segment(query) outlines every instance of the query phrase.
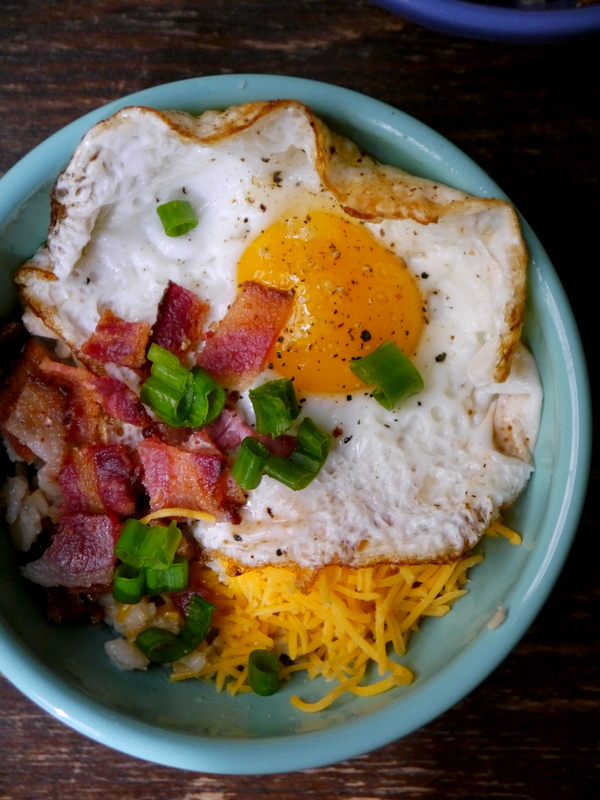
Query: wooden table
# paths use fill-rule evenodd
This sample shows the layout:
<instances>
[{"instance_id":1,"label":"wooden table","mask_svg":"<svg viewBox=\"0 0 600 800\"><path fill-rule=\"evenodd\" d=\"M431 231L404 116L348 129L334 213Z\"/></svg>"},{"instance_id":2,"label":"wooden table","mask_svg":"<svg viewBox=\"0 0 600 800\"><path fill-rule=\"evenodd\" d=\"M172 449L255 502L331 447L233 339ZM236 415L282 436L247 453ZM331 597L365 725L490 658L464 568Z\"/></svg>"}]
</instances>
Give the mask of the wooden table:
<instances>
[{"instance_id":1,"label":"wooden table","mask_svg":"<svg viewBox=\"0 0 600 800\"><path fill-rule=\"evenodd\" d=\"M564 45L524 46L477 42L435 34L360 0L92 0L80 1L5 0L0 10L0 174L50 134L94 107L139 89L192 76L239 72L279 73L326 81L366 93L401 109L437 129L473 157L507 192L539 235L563 281L578 319L592 371L597 347L600 214L598 183L600 152L598 38ZM175 770L142 762L92 742L45 714L0 678L0 799L5 800L113 800L236 800L243 797L372 799L377 798L588 798L600 789L599 759L600 699L600 569L589 553L599 527L598 458L596 450L587 504L573 550L549 601L526 636L495 673L462 702L423 729L373 753L334 766L294 774L259 777L225 777Z\"/></svg>"}]
</instances>

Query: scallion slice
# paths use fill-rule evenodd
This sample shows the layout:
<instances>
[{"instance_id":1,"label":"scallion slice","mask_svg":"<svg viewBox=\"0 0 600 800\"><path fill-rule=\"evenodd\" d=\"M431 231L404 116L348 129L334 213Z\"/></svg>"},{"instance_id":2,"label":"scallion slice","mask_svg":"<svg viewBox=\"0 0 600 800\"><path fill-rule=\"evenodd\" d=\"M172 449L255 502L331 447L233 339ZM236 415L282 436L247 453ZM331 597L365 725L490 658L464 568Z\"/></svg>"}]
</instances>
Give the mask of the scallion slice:
<instances>
[{"instance_id":1,"label":"scallion slice","mask_svg":"<svg viewBox=\"0 0 600 800\"><path fill-rule=\"evenodd\" d=\"M213 614L216 609L215 605L211 603L199 594L194 594L189 601L186 612L186 622L179 635L189 648L189 653L193 650L205 639L209 632L211 627Z\"/></svg>"},{"instance_id":2,"label":"scallion slice","mask_svg":"<svg viewBox=\"0 0 600 800\"><path fill-rule=\"evenodd\" d=\"M269 696L273 694L277 691L279 679L279 662L276 656L272 652L261 649L256 649L250 653L248 664L248 681L250 686L254 692L262 696Z\"/></svg>"},{"instance_id":3,"label":"scallion slice","mask_svg":"<svg viewBox=\"0 0 600 800\"><path fill-rule=\"evenodd\" d=\"M148 351L147 357L152 362L152 366L151 370L153 375L181 391L186 390L189 371L180 361L179 358L168 350L154 343L152 343Z\"/></svg>"},{"instance_id":4,"label":"scallion slice","mask_svg":"<svg viewBox=\"0 0 600 800\"><path fill-rule=\"evenodd\" d=\"M151 375L141 388L140 397L163 421L173 427L188 427L197 428L207 424L216 419L223 410L226 399L226 391L218 385L206 371L198 367L188 370L173 353L153 343L148 352L148 357L152 362Z\"/></svg>"},{"instance_id":5,"label":"scallion slice","mask_svg":"<svg viewBox=\"0 0 600 800\"><path fill-rule=\"evenodd\" d=\"M140 395L142 402L151 407L162 420L172 427L180 427L187 426L189 414L192 407L194 398L193 387L191 380L188 381L188 386L182 391L159 379L155 375L151 375L141 388Z\"/></svg>"},{"instance_id":6,"label":"scallion slice","mask_svg":"<svg viewBox=\"0 0 600 800\"><path fill-rule=\"evenodd\" d=\"M190 652L176 634L166 629L150 627L144 630L136 637L135 644L144 654L149 661L164 664L171 663L178 660Z\"/></svg>"},{"instance_id":7,"label":"scallion slice","mask_svg":"<svg viewBox=\"0 0 600 800\"><path fill-rule=\"evenodd\" d=\"M145 579L146 593L154 595L166 592L176 592L186 589L188 582L188 561L185 559L179 559L175 557L174 561L168 568L164 569L146 568L145 573Z\"/></svg>"},{"instance_id":8,"label":"scallion slice","mask_svg":"<svg viewBox=\"0 0 600 800\"><path fill-rule=\"evenodd\" d=\"M302 421L298 429L297 436L297 447L295 453L300 452L311 455L317 461L322 465L327 457L331 443L331 437L322 431L313 421L310 417L305 417Z\"/></svg>"},{"instance_id":9,"label":"scallion slice","mask_svg":"<svg viewBox=\"0 0 600 800\"><path fill-rule=\"evenodd\" d=\"M193 384L193 400L186 421L187 426L194 428L206 425L215 420L221 413L224 407L226 399L226 391L216 383L208 373L199 367L194 367L191 372L191 377Z\"/></svg>"},{"instance_id":10,"label":"scallion slice","mask_svg":"<svg viewBox=\"0 0 600 800\"><path fill-rule=\"evenodd\" d=\"M121 562L116 568L113 577L113 598L119 602L127 604L135 604L141 601L144 594L145 584L145 578L144 571L135 568Z\"/></svg>"},{"instance_id":11,"label":"scallion slice","mask_svg":"<svg viewBox=\"0 0 600 800\"><path fill-rule=\"evenodd\" d=\"M182 200L175 200L159 205L156 210L164 228L166 234L171 237L176 237L184 234L197 226L198 220L195 212L192 206L188 201Z\"/></svg>"},{"instance_id":12,"label":"scallion slice","mask_svg":"<svg viewBox=\"0 0 600 800\"><path fill-rule=\"evenodd\" d=\"M143 569L147 567L158 569L165 569L171 566L176 551L180 543L182 534L177 525L173 521L168 527L162 526L147 526L134 519L128 519L125 524L115 548L115 554L120 561L136 569Z\"/></svg>"},{"instance_id":13,"label":"scallion slice","mask_svg":"<svg viewBox=\"0 0 600 800\"><path fill-rule=\"evenodd\" d=\"M249 397L252 403L256 418L256 428L258 432L279 436L289 429L293 421L300 414L292 382L288 379L283 378L271 381L249 391Z\"/></svg>"},{"instance_id":14,"label":"scallion slice","mask_svg":"<svg viewBox=\"0 0 600 800\"><path fill-rule=\"evenodd\" d=\"M278 456L271 456L264 466L263 473L277 480L292 489L296 491L304 488L311 483L316 474L313 469L309 469L305 466L289 458L285 458Z\"/></svg>"},{"instance_id":15,"label":"scallion slice","mask_svg":"<svg viewBox=\"0 0 600 800\"><path fill-rule=\"evenodd\" d=\"M361 381L368 385L376 385L372 397L385 408L391 410L402 401L423 389L424 383L419 371L405 354L393 343L386 341L370 354L364 357L350 362L350 369Z\"/></svg>"},{"instance_id":16,"label":"scallion slice","mask_svg":"<svg viewBox=\"0 0 600 800\"><path fill-rule=\"evenodd\" d=\"M150 661L164 664L173 662L192 652L206 637L211 627L213 613L216 607L196 593L190 600L187 608L185 625L177 635L167 630L160 628L147 628L136 637L136 644L139 648Z\"/></svg>"},{"instance_id":17,"label":"scallion slice","mask_svg":"<svg viewBox=\"0 0 600 800\"><path fill-rule=\"evenodd\" d=\"M263 469L270 457L269 451L261 442L250 436L243 439L238 455L232 467L231 474L234 479L242 489L250 490L256 488L260 483Z\"/></svg>"}]
</instances>

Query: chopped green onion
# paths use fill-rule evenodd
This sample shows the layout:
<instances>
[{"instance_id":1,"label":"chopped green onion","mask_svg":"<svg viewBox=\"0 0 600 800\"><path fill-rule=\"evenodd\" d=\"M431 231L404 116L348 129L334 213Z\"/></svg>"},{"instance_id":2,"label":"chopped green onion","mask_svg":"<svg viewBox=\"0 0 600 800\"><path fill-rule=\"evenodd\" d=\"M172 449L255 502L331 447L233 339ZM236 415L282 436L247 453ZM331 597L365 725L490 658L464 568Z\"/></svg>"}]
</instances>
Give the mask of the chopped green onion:
<instances>
[{"instance_id":1,"label":"chopped green onion","mask_svg":"<svg viewBox=\"0 0 600 800\"><path fill-rule=\"evenodd\" d=\"M218 385L206 371L198 367L188 370L173 353L153 343L148 352L148 357L152 362L151 375L141 388L140 395L141 401L150 406L161 419L172 427L188 427L197 428L207 424L217 418L222 411L226 400L226 391Z\"/></svg>"},{"instance_id":2,"label":"chopped green onion","mask_svg":"<svg viewBox=\"0 0 600 800\"><path fill-rule=\"evenodd\" d=\"M213 613L217 607L198 594L194 594L189 601L186 612L186 622L179 635L182 640L189 646L189 652L195 649L207 636L211 627Z\"/></svg>"},{"instance_id":3,"label":"chopped green onion","mask_svg":"<svg viewBox=\"0 0 600 800\"><path fill-rule=\"evenodd\" d=\"M185 624L178 635L161 628L147 628L137 636L135 642L139 648L150 661L164 664L173 662L192 652L206 637L211 627L213 613L216 607L196 593L190 600L187 608Z\"/></svg>"},{"instance_id":4,"label":"chopped green onion","mask_svg":"<svg viewBox=\"0 0 600 800\"><path fill-rule=\"evenodd\" d=\"M172 427L180 427L187 426L188 417L194 400L193 385L190 380L188 389L182 392L152 375L141 387L140 394L141 401L151 407L162 420Z\"/></svg>"},{"instance_id":5,"label":"chopped green onion","mask_svg":"<svg viewBox=\"0 0 600 800\"><path fill-rule=\"evenodd\" d=\"M199 367L194 367L191 372L193 389L193 401L185 425L195 428L206 425L215 420L221 413L224 407L226 399L226 391L217 384L207 372Z\"/></svg>"},{"instance_id":6,"label":"chopped green onion","mask_svg":"<svg viewBox=\"0 0 600 800\"><path fill-rule=\"evenodd\" d=\"M238 455L232 467L231 474L234 479L242 489L250 490L255 488L260 484L263 468L271 456L268 450L259 440L249 436L243 439Z\"/></svg>"},{"instance_id":7,"label":"chopped green onion","mask_svg":"<svg viewBox=\"0 0 600 800\"><path fill-rule=\"evenodd\" d=\"M309 469L305 466L294 461L290 458L285 458L278 456L271 456L263 468L264 473L294 490L299 490L305 488L314 478L316 474L313 469Z\"/></svg>"},{"instance_id":8,"label":"chopped green onion","mask_svg":"<svg viewBox=\"0 0 600 800\"><path fill-rule=\"evenodd\" d=\"M393 409L397 404L423 389L424 385L423 379L417 369L406 355L393 343L386 341L370 354L364 357L350 362L350 368L355 375L366 384L376 386L372 397L385 408L389 410Z\"/></svg>"},{"instance_id":9,"label":"chopped green onion","mask_svg":"<svg viewBox=\"0 0 600 800\"><path fill-rule=\"evenodd\" d=\"M254 692L262 696L268 696L273 694L277 691L279 679L279 663L277 657L271 652L266 650L258 649L251 652L249 656L248 667L248 682Z\"/></svg>"},{"instance_id":10,"label":"chopped green onion","mask_svg":"<svg viewBox=\"0 0 600 800\"><path fill-rule=\"evenodd\" d=\"M136 637L135 644L151 662L155 662L163 664L170 663L178 660L190 652L176 634L166 629L150 627L144 630Z\"/></svg>"},{"instance_id":11,"label":"chopped green onion","mask_svg":"<svg viewBox=\"0 0 600 800\"><path fill-rule=\"evenodd\" d=\"M322 465L326 458L330 448L331 442L331 437L323 432L309 417L305 417L300 424L297 434L297 447L295 452L292 457L299 452L313 456L316 461Z\"/></svg>"},{"instance_id":12,"label":"chopped green onion","mask_svg":"<svg viewBox=\"0 0 600 800\"><path fill-rule=\"evenodd\" d=\"M189 370L182 364L177 356L168 350L154 343L152 343L148 351L147 357L152 362L152 373L158 377L176 388L185 389Z\"/></svg>"},{"instance_id":13,"label":"chopped green onion","mask_svg":"<svg viewBox=\"0 0 600 800\"><path fill-rule=\"evenodd\" d=\"M256 418L256 428L259 433L266 433L275 436L281 435L291 427L292 421L300 414L292 382L288 379L283 378L278 380L271 381L249 391L249 396L253 406Z\"/></svg>"},{"instance_id":14,"label":"chopped green onion","mask_svg":"<svg viewBox=\"0 0 600 800\"><path fill-rule=\"evenodd\" d=\"M145 584L145 578L144 571L135 568L121 562L114 571L113 580L113 598L119 602L129 604L135 604L141 601L144 594Z\"/></svg>"},{"instance_id":15,"label":"chopped green onion","mask_svg":"<svg viewBox=\"0 0 600 800\"><path fill-rule=\"evenodd\" d=\"M195 212L192 206L188 201L182 200L173 200L157 207L156 211L163 225L166 234L171 237L181 236L197 226L198 220Z\"/></svg>"},{"instance_id":16,"label":"chopped green onion","mask_svg":"<svg viewBox=\"0 0 600 800\"><path fill-rule=\"evenodd\" d=\"M165 569L146 568L145 573L145 579L146 593L155 595L165 592L171 592L182 591L187 587L188 581L188 561L184 559L179 559L176 557L171 566Z\"/></svg>"},{"instance_id":17,"label":"chopped green onion","mask_svg":"<svg viewBox=\"0 0 600 800\"><path fill-rule=\"evenodd\" d=\"M118 559L133 568L140 569L148 567L156 569L166 569L171 565L182 535L177 525L173 522L167 528L163 526L147 526L134 519L128 519L125 524L115 548L115 553Z\"/></svg>"}]
</instances>

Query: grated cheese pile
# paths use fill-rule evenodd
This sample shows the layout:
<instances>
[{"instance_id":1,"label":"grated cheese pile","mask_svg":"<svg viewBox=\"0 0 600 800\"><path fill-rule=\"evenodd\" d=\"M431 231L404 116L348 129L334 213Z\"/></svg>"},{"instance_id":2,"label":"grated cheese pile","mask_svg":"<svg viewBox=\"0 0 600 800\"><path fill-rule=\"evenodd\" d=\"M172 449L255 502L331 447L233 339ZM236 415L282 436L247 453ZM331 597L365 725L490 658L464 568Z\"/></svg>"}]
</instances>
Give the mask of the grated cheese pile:
<instances>
[{"instance_id":1,"label":"grated cheese pile","mask_svg":"<svg viewBox=\"0 0 600 800\"><path fill-rule=\"evenodd\" d=\"M337 680L337 685L318 702L309 704L295 695L290 700L298 709L315 712L325 708L346 691L363 696L377 694L412 680L413 674L388 656L392 649L399 657L405 653L410 634L418 629L419 621L423 616L444 616L453 602L466 593L467 570L484 559L482 555L471 555L449 565L394 566L386 565L356 569L331 565L322 570L312 587L306 593L297 587L297 575L293 570L281 567L268 567L221 580L208 568L204 578L217 606L213 622L220 634L212 643L200 645L207 662L197 672L183 663L174 664L172 678L178 680L194 677L214 678L219 691L225 688L233 694L251 690L247 683L247 663L250 652L258 647L285 653L293 663L282 668L280 676L288 679L294 672L306 670L310 679L320 676ZM489 532L492 536L503 535L517 545L520 536L496 522ZM359 685L371 660L377 665L378 681L365 686Z\"/></svg>"},{"instance_id":2,"label":"grated cheese pile","mask_svg":"<svg viewBox=\"0 0 600 800\"><path fill-rule=\"evenodd\" d=\"M225 689L233 694L253 691L247 683L249 654L258 647L288 656L287 665L281 665L280 679L289 679L294 672L305 671L310 679L320 676L336 682L335 686L318 702L307 702L296 696L291 697L292 705L304 711L313 712L325 709L346 691L362 696L372 696L413 680L412 672L389 657L391 653L402 656L406 651L411 633L417 631L422 617L445 615L457 599L466 594L467 570L484 560L482 554L466 556L450 564L429 564L414 566L381 565L361 568L330 566L323 568L309 590L299 588L297 572L286 567L265 567L232 577L205 567L201 577L216 608L212 627L219 632L210 642L204 641L195 652L172 664L171 680L201 678L213 681L218 691ZM179 614L168 601L158 608L146 600L134 606L119 604L111 598L115 615L113 622L131 643L138 631L151 624L177 631L181 623ZM520 544L521 536L496 521L486 532L491 536L504 536L512 544ZM365 685L361 683L371 662L376 665L377 680Z\"/></svg>"}]
</instances>

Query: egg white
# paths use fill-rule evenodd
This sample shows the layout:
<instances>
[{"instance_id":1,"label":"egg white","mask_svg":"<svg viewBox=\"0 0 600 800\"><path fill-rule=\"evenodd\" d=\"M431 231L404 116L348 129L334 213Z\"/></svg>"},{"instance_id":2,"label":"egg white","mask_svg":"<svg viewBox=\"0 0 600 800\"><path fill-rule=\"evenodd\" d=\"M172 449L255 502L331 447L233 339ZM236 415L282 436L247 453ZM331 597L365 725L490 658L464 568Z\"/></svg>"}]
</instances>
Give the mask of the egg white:
<instances>
[{"instance_id":1,"label":"egg white","mask_svg":"<svg viewBox=\"0 0 600 800\"><path fill-rule=\"evenodd\" d=\"M267 477L250 493L241 525L195 523L193 532L206 549L244 567L291 562L311 569L330 563L420 562L453 559L475 544L491 521L521 493L529 478L542 394L534 362L521 347L517 352L518 377L496 384L498 359L515 295L514 253L522 244L506 206L495 201L471 203L464 193L411 178L415 192L440 213L422 222L419 208L412 219L363 213L367 225L381 244L403 257L420 285L427 321L414 360L424 379L426 389L394 411L386 411L364 390L347 395L306 395L302 410L326 431L339 431L321 474L304 490L295 492ZM323 209L345 214L341 197L347 176L338 163L339 191L322 177L320 139L297 103L278 114L267 114L223 136L224 117L211 112L195 121L185 115L160 115L130 108L89 133L57 184L55 197L63 212L48 241L20 275L25 299L46 327L62 337L75 353L92 332L105 308L128 321L155 322L156 308L169 280L180 284L210 303L209 325L223 317L237 290L237 263L250 241L283 216ZM199 226L177 239L166 237L156 211L157 204L184 197L198 210ZM498 447L498 429L511 430L518 415L521 447ZM404 173L391 171L389 180L410 184ZM246 395L239 402L251 422L253 413ZM275 370L267 370L256 383L277 377ZM173 128L175 122L196 133L189 135ZM365 197L373 193L365 177ZM499 395L511 400L498 406ZM373 209L384 204L375 196Z\"/></svg>"}]
</instances>

